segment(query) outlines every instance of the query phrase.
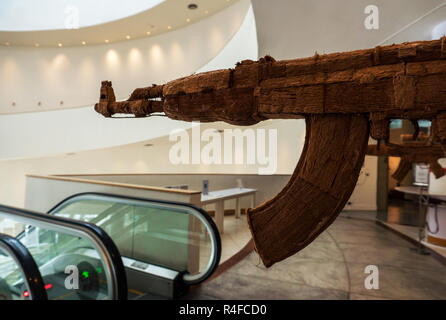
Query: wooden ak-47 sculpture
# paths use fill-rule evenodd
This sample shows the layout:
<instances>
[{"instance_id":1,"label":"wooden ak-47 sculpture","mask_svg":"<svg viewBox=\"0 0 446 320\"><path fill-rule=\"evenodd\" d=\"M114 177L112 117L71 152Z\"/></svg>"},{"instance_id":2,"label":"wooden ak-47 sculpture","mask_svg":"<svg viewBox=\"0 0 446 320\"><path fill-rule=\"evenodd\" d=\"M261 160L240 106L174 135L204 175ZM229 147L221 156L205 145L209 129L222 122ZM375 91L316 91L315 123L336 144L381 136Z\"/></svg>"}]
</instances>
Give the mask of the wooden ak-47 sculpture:
<instances>
[{"instance_id":1,"label":"wooden ak-47 sculpture","mask_svg":"<svg viewBox=\"0 0 446 320\"><path fill-rule=\"evenodd\" d=\"M410 141L405 143L404 141L402 145L398 145L391 143L386 143L386 145L369 145L367 151L368 155L401 157L401 159L398 168L391 176L399 182L401 182L405 177L412 168L412 164L417 163L423 163L429 165L429 169L433 172L436 178L439 178L445 175L445 169L438 163L438 159L445 157L445 153L441 145L415 141Z\"/></svg>"},{"instance_id":2,"label":"wooden ak-47 sculpture","mask_svg":"<svg viewBox=\"0 0 446 320\"><path fill-rule=\"evenodd\" d=\"M424 119L433 121L433 144L425 148L420 154L431 155L428 162L444 153L446 143L446 40L407 43L351 52L320 55L302 59L279 61L267 56L257 61L242 61L232 69L196 74L160 85L136 89L127 101L116 102L110 81L102 82L100 101L94 109L108 118L117 113L126 113L141 117L160 112L175 120L210 122L222 121L235 125L251 125L267 119L285 119L306 118L306 138L301 158L289 182L279 194L256 208L248 210L247 217L257 252L267 267L295 253L309 244L333 222L348 200L355 186L368 146L369 135L380 143L380 152L391 153L391 147L384 147L389 138L389 123L391 119L401 118L413 120Z\"/></svg>"}]
</instances>

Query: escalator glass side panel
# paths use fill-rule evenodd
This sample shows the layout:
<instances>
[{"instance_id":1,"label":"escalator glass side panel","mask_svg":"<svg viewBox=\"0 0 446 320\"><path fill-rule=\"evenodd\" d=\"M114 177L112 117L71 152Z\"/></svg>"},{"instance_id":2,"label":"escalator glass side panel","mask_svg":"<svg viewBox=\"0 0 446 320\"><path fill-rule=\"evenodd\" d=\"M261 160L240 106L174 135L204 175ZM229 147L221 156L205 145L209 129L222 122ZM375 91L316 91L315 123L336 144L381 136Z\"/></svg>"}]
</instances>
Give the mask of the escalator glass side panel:
<instances>
[{"instance_id":1,"label":"escalator glass side panel","mask_svg":"<svg viewBox=\"0 0 446 320\"><path fill-rule=\"evenodd\" d=\"M92 193L73 196L65 200L49 212L58 216L90 222L96 224L107 232L116 244L123 256L145 263L163 267L183 273L183 281L188 284L194 284L204 281L214 272L219 263L221 252L221 242L219 234L214 222L205 211L189 204L135 198L122 196Z\"/></svg>"},{"instance_id":2,"label":"escalator glass side panel","mask_svg":"<svg viewBox=\"0 0 446 320\"><path fill-rule=\"evenodd\" d=\"M48 299L53 300L106 300L127 299L127 288L124 267L118 250L108 235L98 227L87 223L8 207L0 206L0 217L13 223L19 223L23 224L23 230L17 238L31 254L38 267L44 283Z\"/></svg>"},{"instance_id":3,"label":"escalator glass side panel","mask_svg":"<svg viewBox=\"0 0 446 320\"><path fill-rule=\"evenodd\" d=\"M28 250L16 239L4 234L0 234L0 301L5 300L46 300L47 296L41 275L37 266Z\"/></svg>"}]
</instances>

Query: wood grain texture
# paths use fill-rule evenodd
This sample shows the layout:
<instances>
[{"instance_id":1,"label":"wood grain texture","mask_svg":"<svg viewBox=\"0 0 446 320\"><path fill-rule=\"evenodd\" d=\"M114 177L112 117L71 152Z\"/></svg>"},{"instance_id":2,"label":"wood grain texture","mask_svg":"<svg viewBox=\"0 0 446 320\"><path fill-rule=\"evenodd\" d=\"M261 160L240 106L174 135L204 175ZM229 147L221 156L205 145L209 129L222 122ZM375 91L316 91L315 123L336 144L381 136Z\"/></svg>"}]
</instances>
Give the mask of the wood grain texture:
<instances>
[{"instance_id":1,"label":"wood grain texture","mask_svg":"<svg viewBox=\"0 0 446 320\"><path fill-rule=\"evenodd\" d=\"M256 61L247 60L239 62L234 68L197 74L171 81L165 84L136 89L127 101L116 101L110 81L102 82L100 101L95 106L96 111L109 118L118 113L128 113L140 117L162 112L168 117L176 120L210 122L223 121L233 125L248 126L269 119L291 119L306 118L307 135L303 154L294 173L287 186L272 199L249 212L248 217L256 248L265 265L269 266L291 255L307 245L329 225L343 208L354 188L366 151L369 134L383 146L390 147L379 150L368 150L369 154L389 154L394 152L389 143L389 124L391 119L432 120L432 135L429 140L429 149L397 149L402 159L401 167L396 174L398 179L405 175L414 161L429 162L436 174L440 174L437 151L442 152L441 157L446 155L446 37L439 40L413 42L353 51L312 56L307 58L278 61L268 55Z\"/></svg>"},{"instance_id":2,"label":"wood grain texture","mask_svg":"<svg viewBox=\"0 0 446 320\"><path fill-rule=\"evenodd\" d=\"M445 157L445 153L440 144L435 144L429 145L425 143L415 142L407 142L400 145L391 144L387 145L369 145L367 149L367 155L400 157L400 162L397 169L391 176L399 182L403 180L412 168L412 164L428 164L436 177L437 178L444 177L445 173L438 160Z\"/></svg>"},{"instance_id":3,"label":"wood grain texture","mask_svg":"<svg viewBox=\"0 0 446 320\"><path fill-rule=\"evenodd\" d=\"M331 224L343 208L355 186L366 151L369 132L369 124L366 117L351 115L313 115L306 118L307 130L304 148L299 162L289 182L280 193L270 200L256 208L248 210L248 221L253 237L256 249L266 267L282 260L304 248Z\"/></svg>"},{"instance_id":4,"label":"wood grain texture","mask_svg":"<svg viewBox=\"0 0 446 320\"><path fill-rule=\"evenodd\" d=\"M148 87L135 89L127 101L116 102L110 81L103 82L100 101L96 106L96 110L106 116L111 116L116 113L129 113L138 116L148 116L156 112L163 112L171 118L188 121L223 121L238 125L251 125L267 119L290 118L301 118L308 114L345 113L363 113L376 115L370 120L378 119L384 123L390 118L425 119L433 120L441 113L446 113L446 64L444 48L444 39L431 41L414 42L349 52L335 53L291 60L276 61L271 57L267 56L257 61L246 60L239 63L232 69L220 70L196 74L169 82L163 85L153 85ZM378 129L376 125L372 124L372 134ZM378 136L382 136L386 131L382 129Z\"/></svg>"}]
</instances>

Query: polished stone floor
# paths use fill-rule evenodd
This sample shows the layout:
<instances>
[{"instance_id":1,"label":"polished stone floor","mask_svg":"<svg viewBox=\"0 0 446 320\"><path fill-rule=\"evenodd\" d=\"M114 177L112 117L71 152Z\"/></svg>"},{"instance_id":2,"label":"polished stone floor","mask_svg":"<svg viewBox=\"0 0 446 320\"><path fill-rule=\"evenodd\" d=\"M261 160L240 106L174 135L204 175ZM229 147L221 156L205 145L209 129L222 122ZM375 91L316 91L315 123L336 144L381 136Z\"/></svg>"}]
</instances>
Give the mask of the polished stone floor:
<instances>
[{"instance_id":1,"label":"polished stone floor","mask_svg":"<svg viewBox=\"0 0 446 320\"><path fill-rule=\"evenodd\" d=\"M393 230L415 241L419 241L420 235L420 231L419 227L416 227L396 224L388 223L383 222L384 225ZM446 247L441 246L437 245L427 242L426 236L426 232L422 233L423 238L421 241L422 245L426 247L437 255L441 257L446 261Z\"/></svg>"},{"instance_id":2,"label":"polished stone floor","mask_svg":"<svg viewBox=\"0 0 446 320\"><path fill-rule=\"evenodd\" d=\"M386 221L390 223L413 226L418 226L424 222L420 220L421 215L419 214L418 199L406 200L398 198L389 198L388 209L386 213L382 212L378 213L379 217L382 221Z\"/></svg>"},{"instance_id":3,"label":"polished stone floor","mask_svg":"<svg viewBox=\"0 0 446 320\"><path fill-rule=\"evenodd\" d=\"M242 249L251 239L251 234L247 222L246 216L244 215L236 219L234 215L224 216L225 231L223 235L221 235L222 248L221 263L226 261Z\"/></svg>"},{"instance_id":4,"label":"polished stone floor","mask_svg":"<svg viewBox=\"0 0 446 320\"><path fill-rule=\"evenodd\" d=\"M350 212L341 214L335 222L309 246L297 254L267 269L261 263L255 252L218 277L191 291L186 298L193 299L446 299L446 267L431 256L420 255L411 250L412 244L374 222L376 212ZM377 265L379 272L379 290L366 289L364 283L367 276L364 269L369 265Z\"/></svg>"}]
</instances>

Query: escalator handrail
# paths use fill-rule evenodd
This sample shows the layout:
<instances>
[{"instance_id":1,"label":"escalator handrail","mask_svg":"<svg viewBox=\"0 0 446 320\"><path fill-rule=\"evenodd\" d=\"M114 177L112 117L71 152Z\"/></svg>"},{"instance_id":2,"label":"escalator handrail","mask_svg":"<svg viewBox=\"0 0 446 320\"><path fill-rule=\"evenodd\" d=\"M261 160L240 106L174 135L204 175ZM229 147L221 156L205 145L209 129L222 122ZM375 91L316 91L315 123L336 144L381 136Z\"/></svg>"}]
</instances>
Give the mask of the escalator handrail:
<instances>
[{"instance_id":1,"label":"escalator handrail","mask_svg":"<svg viewBox=\"0 0 446 320\"><path fill-rule=\"evenodd\" d=\"M75 194L62 200L48 211L49 214L53 214L60 207L65 206L82 198L91 196L96 197L109 198L158 204L170 206L184 207L190 209L197 214L196 216L206 224L207 224L211 231L210 234L214 241L212 242L214 246L213 255L207 270L198 278L195 277L187 273L183 273L182 281L186 284L193 285L203 282L211 276L217 268L219 264L222 250L220 234L215 223L206 211L192 204L166 200L162 200L121 195L96 192L85 192L76 194Z\"/></svg>"},{"instance_id":2,"label":"escalator handrail","mask_svg":"<svg viewBox=\"0 0 446 320\"><path fill-rule=\"evenodd\" d=\"M127 283L125 270L118 248L106 232L96 225L87 222L40 213L29 210L0 205L0 216L6 216L7 218L27 224L37 226L54 231L72 235L77 237L86 238L92 242L103 258L107 270L106 274L109 283L108 287L108 296L113 300L127 300Z\"/></svg>"},{"instance_id":3,"label":"escalator handrail","mask_svg":"<svg viewBox=\"0 0 446 320\"><path fill-rule=\"evenodd\" d=\"M25 246L16 239L8 235L2 234L0 232L0 247L14 259L20 270L27 285L30 297L33 300L47 300L47 294L44 285L43 279L40 273L39 269L32 256Z\"/></svg>"}]
</instances>

